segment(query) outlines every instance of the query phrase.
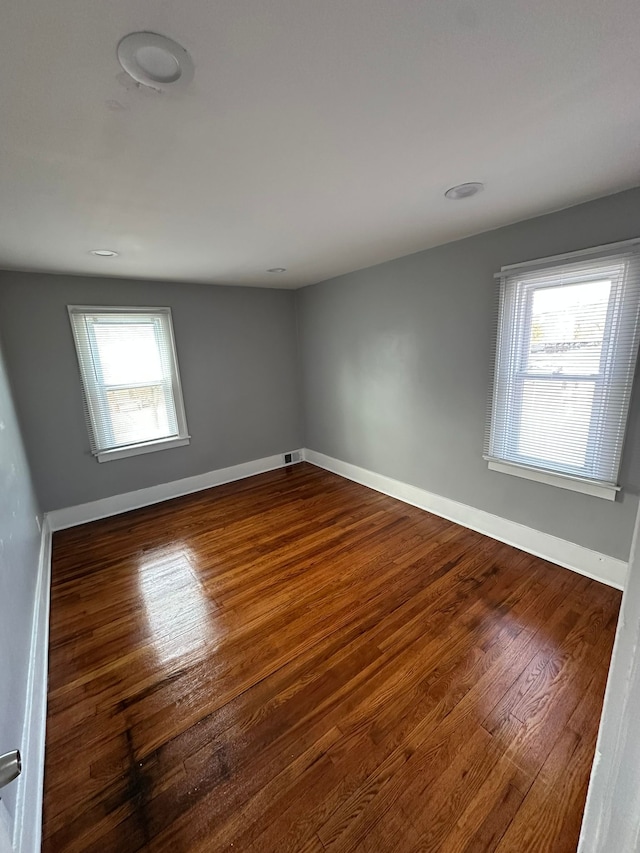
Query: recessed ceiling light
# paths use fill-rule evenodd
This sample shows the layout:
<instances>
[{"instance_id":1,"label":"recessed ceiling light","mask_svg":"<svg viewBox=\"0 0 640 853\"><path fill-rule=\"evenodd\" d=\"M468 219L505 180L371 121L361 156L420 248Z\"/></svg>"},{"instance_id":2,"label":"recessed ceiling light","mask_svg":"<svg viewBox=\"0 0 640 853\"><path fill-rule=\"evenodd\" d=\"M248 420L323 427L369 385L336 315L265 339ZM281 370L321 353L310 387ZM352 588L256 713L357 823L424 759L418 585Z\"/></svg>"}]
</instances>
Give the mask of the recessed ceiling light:
<instances>
[{"instance_id":1,"label":"recessed ceiling light","mask_svg":"<svg viewBox=\"0 0 640 853\"><path fill-rule=\"evenodd\" d=\"M116 257L118 256L118 252L112 250L102 249L95 249L90 251L91 254L95 256L109 258Z\"/></svg>"},{"instance_id":2,"label":"recessed ceiling light","mask_svg":"<svg viewBox=\"0 0 640 853\"><path fill-rule=\"evenodd\" d=\"M286 268L271 268L267 270L267 272L272 273L282 273L286 272Z\"/></svg>"},{"instance_id":3,"label":"recessed ceiling light","mask_svg":"<svg viewBox=\"0 0 640 853\"><path fill-rule=\"evenodd\" d=\"M445 197L454 200L461 200L472 196L480 192L484 189L484 184L480 182L466 182L452 187L445 192Z\"/></svg>"},{"instance_id":4,"label":"recessed ceiling light","mask_svg":"<svg viewBox=\"0 0 640 853\"><path fill-rule=\"evenodd\" d=\"M148 32L136 32L125 36L119 43L117 49L118 60L125 71L137 82L143 85L162 90L170 88L184 88L194 77L194 65L189 53L175 41L159 34Z\"/></svg>"}]
</instances>

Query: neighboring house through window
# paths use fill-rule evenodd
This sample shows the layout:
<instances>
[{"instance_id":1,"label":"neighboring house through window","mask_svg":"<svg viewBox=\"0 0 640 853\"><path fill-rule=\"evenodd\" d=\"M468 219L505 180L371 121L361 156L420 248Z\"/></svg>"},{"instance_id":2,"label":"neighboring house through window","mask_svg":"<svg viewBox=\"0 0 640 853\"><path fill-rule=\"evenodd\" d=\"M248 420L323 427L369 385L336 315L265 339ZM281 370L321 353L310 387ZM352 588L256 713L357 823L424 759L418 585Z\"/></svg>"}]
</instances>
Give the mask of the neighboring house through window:
<instances>
[{"instance_id":1,"label":"neighboring house through window","mask_svg":"<svg viewBox=\"0 0 640 853\"><path fill-rule=\"evenodd\" d=\"M88 429L92 451L100 462L132 455L183 445L189 442L177 362L170 308L125 308L68 306L82 380Z\"/></svg>"},{"instance_id":2,"label":"neighboring house through window","mask_svg":"<svg viewBox=\"0 0 640 853\"><path fill-rule=\"evenodd\" d=\"M504 268L500 274L500 294L494 375L484 452L490 468L614 500L618 488L618 476L638 347L640 292L639 258L640 240Z\"/></svg>"}]
</instances>

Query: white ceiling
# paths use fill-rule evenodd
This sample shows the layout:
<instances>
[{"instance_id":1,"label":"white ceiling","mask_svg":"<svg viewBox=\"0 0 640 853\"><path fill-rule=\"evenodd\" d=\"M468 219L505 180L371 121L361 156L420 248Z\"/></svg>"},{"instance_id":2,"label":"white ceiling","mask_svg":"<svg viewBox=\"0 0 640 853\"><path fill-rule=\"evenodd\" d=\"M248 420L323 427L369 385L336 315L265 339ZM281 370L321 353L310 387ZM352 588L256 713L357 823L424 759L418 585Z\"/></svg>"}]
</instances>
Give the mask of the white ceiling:
<instances>
[{"instance_id":1,"label":"white ceiling","mask_svg":"<svg viewBox=\"0 0 640 853\"><path fill-rule=\"evenodd\" d=\"M640 184L640 9L634 0L305 0L5 0L0 31L0 267L232 284L296 287L514 221ZM196 77L184 92L160 93L125 85L115 50L122 35L138 29L159 32L179 41L193 56ZM472 199L455 203L442 198L449 185L484 180L487 190ZM107 261L87 254L91 248L117 249L121 257ZM277 265L289 270L279 277L265 271Z\"/></svg>"}]
</instances>

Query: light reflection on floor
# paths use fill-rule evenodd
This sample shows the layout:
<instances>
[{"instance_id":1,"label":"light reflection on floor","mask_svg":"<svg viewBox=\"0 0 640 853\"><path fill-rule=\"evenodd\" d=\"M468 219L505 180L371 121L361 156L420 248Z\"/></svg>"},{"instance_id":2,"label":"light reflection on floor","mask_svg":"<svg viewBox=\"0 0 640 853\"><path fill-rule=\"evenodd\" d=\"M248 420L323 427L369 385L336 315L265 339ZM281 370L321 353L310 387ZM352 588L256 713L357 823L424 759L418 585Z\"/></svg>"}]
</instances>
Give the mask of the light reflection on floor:
<instances>
[{"instance_id":1,"label":"light reflection on floor","mask_svg":"<svg viewBox=\"0 0 640 853\"><path fill-rule=\"evenodd\" d=\"M550 689L561 668L559 660L562 651L564 632L559 637L553 630L528 617L526 613L516 614L508 611L500 614L489 613L480 620L480 632L491 639L485 652L492 658L503 654L507 647L517 653L513 663L521 672L514 683L509 667L505 672L507 678L495 677L476 697L476 708L482 724L491 734L495 743L500 745L506 756L526 772L537 773L536 756L531 754L526 740L544 720L545 708L555 695ZM566 692L564 701L572 701L571 696Z\"/></svg>"},{"instance_id":2,"label":"light reflection on floor","mask_svg":"<svg viewBox=\"0 0 640 853\"><path fill-rule=\"evenodd\" d=\"M161 664L166 664L180 658L181 665L199 655L206 649L209 654L217 643L218 637L216 627L216 605L208 596L198 578L196 556L186 544L178 542L164 547L145 552L140 559L138 566L139 586L154 649Z\"/></svg>"}]
</instances>

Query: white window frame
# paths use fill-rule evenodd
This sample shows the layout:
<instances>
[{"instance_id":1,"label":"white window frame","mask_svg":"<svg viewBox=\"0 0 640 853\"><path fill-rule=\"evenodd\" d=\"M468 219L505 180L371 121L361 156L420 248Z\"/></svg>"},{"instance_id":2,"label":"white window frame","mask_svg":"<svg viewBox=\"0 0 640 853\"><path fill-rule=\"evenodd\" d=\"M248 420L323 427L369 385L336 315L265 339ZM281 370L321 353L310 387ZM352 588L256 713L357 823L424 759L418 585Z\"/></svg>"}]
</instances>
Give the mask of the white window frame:
<instances>
[{"instance_id":1,"label":"white window frame","mask_svg":"<svg viewBox=\"0 0 640 853\"><path fill-rule=\"evenodd\" d=\"M612 282L599 370L593 374L578 374L528 373L526 368L533 298L536 291L554 286L551 272L564 261L588 260L590 255L603 253L602 266L590 275L576 274L576 283L601 280L608 261L607 253L620 252L638 245L640 240L636 239L589 250L550 257L533 263L515 264L504 268L495 276L501 279L501 288L496 347L495 372L489 430L489 452L483 456L492 470L614 501L621 487L617 484L589 478L585 473L589 467L555 466L547 460L526 456L501 458L508 435L518 433L522 410L519 399L526 380L586 382L595 386L586 459L594 459L597 445L606 431L607 406L597 400L610 389L612 377L626 374L627 366L621 362L615 324L619 324L626 308L637 311L637 301L630 297L621 277ZM496 412L500 407L507 412L506 426L496 430ZM505 363L509 365L509 380L505 383L498 380L499 371ZM527 275L544 273L545 268L549 268L549 277L527 282ZM521 267L523 281L510 286L506 279L512 279ZM629 394L624 409L625 425L628 418ZM638 324L636 319L634 348L637 352ZM609 266L618 265L613 256ZM614 416L609 424L618 424ZM564 286L569 281L564 273Z\"/></svg>"},{"instance_id":2,"label":"white window frame","mask_svg":"<svg viewBox=\"0 0 640 853\"><path fill-rule=\"evenodd\" d=\"M88 333L85 326L86 338L81 339L83 332L78 329L73 321L74 316L80 316L96 314L110 314L116 317L126 315L157 316L162 323L169 343L171 389L174 403L177 427L177 433L168 437L124 445L110 449L91 451L99 463L106 462L152 452L188 445L191 438L188 432L173 327L171 308L165 307L67 305L68 311L78 361L87 417L87 425L93 447L96 443L99 432L97 425L100 419L100 410L105 408L99 396L104 393L104 389L99 382L89 383L85 381L80 353L88 345ZM122 387L133 387L135 382Z\"/></svg>"}]
</instances>

